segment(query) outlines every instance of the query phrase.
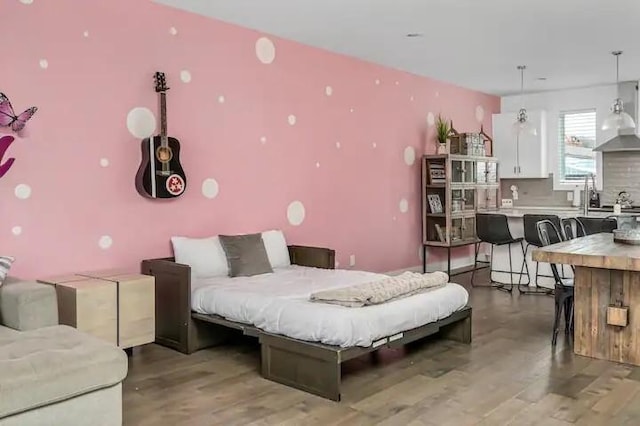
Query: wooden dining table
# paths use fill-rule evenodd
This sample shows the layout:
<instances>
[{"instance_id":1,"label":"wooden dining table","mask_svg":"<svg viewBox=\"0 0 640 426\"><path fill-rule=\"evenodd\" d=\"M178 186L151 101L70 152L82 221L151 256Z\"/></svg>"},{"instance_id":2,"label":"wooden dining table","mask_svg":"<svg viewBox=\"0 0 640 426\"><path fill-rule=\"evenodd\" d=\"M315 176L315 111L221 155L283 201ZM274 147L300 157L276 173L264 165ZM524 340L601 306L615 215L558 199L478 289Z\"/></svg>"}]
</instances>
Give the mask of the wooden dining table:
<instances>
[{"instance_id":1,"label":"wooden dining table","mask_svg":"<svg viewBox=\"0 0 640 426\"><path fill-rule=\"evenodd\" d=\"M575 266L574 287L574 352L579 355L606 360L636 365L640 365L640 245L631 245L614 242L612 233L599 233L539 248L533 251L532 256L535 261Z\"/></svg>"}]
</instances>

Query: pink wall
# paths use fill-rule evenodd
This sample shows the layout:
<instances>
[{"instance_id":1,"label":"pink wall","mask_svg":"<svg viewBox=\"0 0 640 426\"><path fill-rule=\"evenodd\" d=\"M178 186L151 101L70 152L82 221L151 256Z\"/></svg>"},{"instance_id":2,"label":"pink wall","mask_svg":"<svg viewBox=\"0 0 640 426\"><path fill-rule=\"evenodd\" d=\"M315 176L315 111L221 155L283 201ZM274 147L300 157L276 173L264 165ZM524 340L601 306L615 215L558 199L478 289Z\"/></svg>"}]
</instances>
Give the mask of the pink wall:
<instances>
[{"instance_id":1,"label":"pink wall","mask_svg":"<svg viewBox=\"0 0 640 426\"><path fill-rule=\"evenodd\" d=\"M452 116L459 131L478 131L479 119L490 131L491 113L499 111L498 98L273 37L276 54L273 64L263 64L256 55L256 41L264 34L140 0L80 1L3 1L0 37L5 42L0 69L0 90L8 95L17 111L36 104L40 109L27 126L27 134L15 141L5 156L17 158L12 168L0 181L0 254L17 257L12 273L25 277L98 268L135 266L143 258L170 255L170 235L206 236L211 234L252 232L272 228L284 229L289 242L334 247L341 265L347 267L351 253L356 256L356 268L385 271L419 264L418 249L421 240L419 182L419 160L410 165L405 162L405 148L412 147L417 156L434 152L433 127L428 125L428 113ZM146 107L155 113L157 100L151 75L158 70L166 72L169 82L169 133L181 140L189 185L186 195L171 202L153 202L138 196L133 180L139 163L139 140L128 131L127 115L134 107ZM299 200L305 206L305 219L298 227L288 223L287 206ZM202 182L210 177L218 181L219 193L213 200L203 196ZM18 185L28 185L32 191L26 200L15 196ZM191 82L181 82L182 70L190 71ZM408 211L401 213L400 202L407 199ZM296 125L288 124L288 115L296 115Z\"/></svg>"}]
</instances>

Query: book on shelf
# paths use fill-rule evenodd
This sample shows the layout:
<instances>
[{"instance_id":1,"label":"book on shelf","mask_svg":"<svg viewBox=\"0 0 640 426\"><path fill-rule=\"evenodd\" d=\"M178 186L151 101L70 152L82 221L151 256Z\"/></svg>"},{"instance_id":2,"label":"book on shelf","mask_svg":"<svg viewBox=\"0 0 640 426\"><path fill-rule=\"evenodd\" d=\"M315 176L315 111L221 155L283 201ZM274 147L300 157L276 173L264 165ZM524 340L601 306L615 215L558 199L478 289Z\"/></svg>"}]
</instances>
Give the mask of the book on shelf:
<instances>
[{"instance_id":1,"label":"book on shelf","mask_svg":"<svg viewBox=\"0 0 640 426\"><path fill-rule=\"evenodd\" d=\"M429 162L428 165L429 170L430 184L442 184L446 183L446 174L445 167L444 163L433 162Z\"/></svg>"},{"instance_id":2,"label":"book on shelf","mask_svg":"<svg viewBox=\"0 0 640 426\"><path fill-rule=\"evenodd\" d=\"M446 242L445 232L439 224L435 224L435 227L438 238L440 241L441 242Z\"/></svg>"}]
</instances>

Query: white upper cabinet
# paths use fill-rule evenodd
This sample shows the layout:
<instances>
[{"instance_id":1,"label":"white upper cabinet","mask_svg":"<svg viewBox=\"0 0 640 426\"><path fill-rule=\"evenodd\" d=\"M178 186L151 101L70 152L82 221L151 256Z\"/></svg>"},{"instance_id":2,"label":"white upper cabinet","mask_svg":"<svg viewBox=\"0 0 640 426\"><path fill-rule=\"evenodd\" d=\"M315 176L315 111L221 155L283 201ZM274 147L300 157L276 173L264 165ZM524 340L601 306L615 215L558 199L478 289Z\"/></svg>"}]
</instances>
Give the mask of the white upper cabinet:
<instances>
[{"instance_id":1,"label":"white upper cabinet","mask_svg":"<svg viewBox=\"0 0 640 426\"><path fill-rule=\"evenodd\" d=\"M548 178L547 155L547 136L546 111L536 110L538 111L528 111L528 119L538 132L536 136L527 135L523 133L516 135L512 129L517 116L517 112L512 112L493 115L493 155L500 161L500 172L501 178Z\"/></svg>"}]
</instances>

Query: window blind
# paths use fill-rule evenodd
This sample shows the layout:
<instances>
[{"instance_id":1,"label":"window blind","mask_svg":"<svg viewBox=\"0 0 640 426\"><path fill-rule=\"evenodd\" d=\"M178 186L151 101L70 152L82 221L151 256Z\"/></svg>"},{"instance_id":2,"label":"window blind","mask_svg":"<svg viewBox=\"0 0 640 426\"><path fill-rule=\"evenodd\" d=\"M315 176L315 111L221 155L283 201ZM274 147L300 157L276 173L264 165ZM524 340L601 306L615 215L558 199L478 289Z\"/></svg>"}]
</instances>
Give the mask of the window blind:
<instances>
[{"instance_id":1,"label":"window blind","mask_svg":"<svg viewBox=\"0 0 640 426\"><path fill-rule=\"evenodd\" d=\"M573 183L584 180L585 176L596 173L596 158L595 154L592 150L596 145L596 113L595 109L588 110L561 112L559 117L558 154L558 161L560 181L566 183Z\"/></svg>"}]
</instances>

